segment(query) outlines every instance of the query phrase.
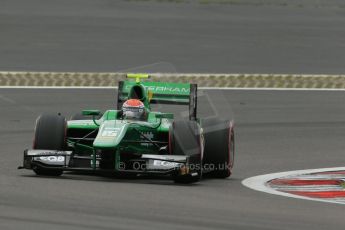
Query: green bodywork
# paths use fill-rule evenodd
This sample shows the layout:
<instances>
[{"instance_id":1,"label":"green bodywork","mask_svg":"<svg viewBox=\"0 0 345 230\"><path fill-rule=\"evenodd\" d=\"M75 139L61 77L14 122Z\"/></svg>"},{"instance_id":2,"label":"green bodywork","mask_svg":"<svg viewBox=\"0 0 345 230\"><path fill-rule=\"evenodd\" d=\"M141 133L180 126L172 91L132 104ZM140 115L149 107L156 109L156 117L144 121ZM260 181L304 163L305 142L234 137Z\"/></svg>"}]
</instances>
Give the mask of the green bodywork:
<instances>
[{"instance_id":1,"label":"green bodywork","mask_svg":"<svg viewBox=\"0 0 345 230\"><path fill-rule=\"evenodd\" d=\"M99 119L95 119L95 115L91 120L74 120L68 121L67 126L68 133L84 133L78 139L67 135L67 139L68 147L77 153L79 152L88 153L92 159L91 167L95 170L97 166L97 151L107 151L115 154L114 161L115 169L118 169L121 156L121 153L139 154L160 154L160 148L168 145L169 129L173 120L173 115L156 112L151 111L151 102L158 101L187 104L189 103L190 91L190 84L169 83L155 82L140 82L140 75L136 82L130 81L124 81L122 86L119 90L119 98L123 101L134 97L135 91L139 89L142 94L140 100L144 103L147 115L145 120L126 120L121 115L121 110L106 110ZM89 142L85 142L90 136L94 137ZM89 109L90 115L95 112Z\"/></svg>"},{"instance_id":2,"label":"green bodywork","mask_svg":"<svg viewBox=\"0 0 345 230\"><path fill-rule=\"evenodd\" d=\"M125 81L123 87L122 91L124 95L128 95L131 91L131 90L135 85L139 85L144 88L147 94L146 93L147 98L150 92L153 94L152 99L155 100L168 101L184 103L186 104L189 103L190 85L191 84L181 83L174 83L152 82L146 82L138 83L129 81ZM149 100L144 100L144 104L149 107Z\"/></svg>"},{"instance_id":3,"label":"green bodywork","mask_svg":"<svg viewBox=\"0 0 345 230\"><path fill-rule=\"evenodd\" d=\"M122 119L118 119L117 115L119 111L115 110L107 110L104 114L100 119L94 121L92 120L76 120L68 121L68 130L75 129L82 129L93 130L98 129L98 133L93 143L93 148L117 148L125 136L129 136L126 138L135 139L136 135L134 131L134 133L128 134L129 132L133 132L133 128L138 130L145 135L147 133L152 133L155 137L161 133L167 133L171 124L171 119L160 119L155 116L158 112L149 112L148 119L145 121L128 120Z\"/></svg>"}]
</instances>

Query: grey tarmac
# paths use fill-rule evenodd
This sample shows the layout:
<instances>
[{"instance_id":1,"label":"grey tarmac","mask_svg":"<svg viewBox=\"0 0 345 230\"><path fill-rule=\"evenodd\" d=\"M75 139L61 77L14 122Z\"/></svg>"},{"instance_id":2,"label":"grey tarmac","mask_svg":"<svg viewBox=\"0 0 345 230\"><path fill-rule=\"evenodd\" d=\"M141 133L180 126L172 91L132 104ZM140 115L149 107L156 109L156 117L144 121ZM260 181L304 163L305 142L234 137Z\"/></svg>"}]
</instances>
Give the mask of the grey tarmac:
<instances>
[{"instance_id":1,"label":"grey tarmac","mask_svg":"<svg viewBox=\"0 0 345 230\"><path fill-rule=\"evenodd\" d=\"M0 89L0 153L1 157L0 178L0 229L116 229L283 229L319 230L328 229L342 229L345 206L341 205L320 203L271 195L251 190L241 185L241 181L248 177L261 174L300 169L344 166L345 94L341 91L290 91L206 90L200 92L199 116L217 115L234 118L236 123L236 160L233 175L228 179L206 179L194 185L184 186L174 184L171 180L162 178L143 178L135 180L122 180L85 174L81 175L68 173L59 178L37 177L33 172L15 169L22 162L22 150L31 146L35 119L42 112L60 112L68 117L84 108L103 109L115 108L116 89ZM179 107L174 109L178 115L183 115L184 110ZM158 108L168 111L167 106Z\"/></svg>"},{"instance_id":2,"label":"grey tarmac","mask_svg":"<svg viewBox=\"0 0 345 230\"><path fill-rule=\"evenodd\" d=\"M174 0L61 0L0 0L0 71L52 71L75 72L158 72L199 73L226 73L333 74L345 74L345 48L344 44L345 30L345 5L343 0L199 0L192 1ZM205 4L216 2L219 4Z\"/></svg>"}]
</instances>

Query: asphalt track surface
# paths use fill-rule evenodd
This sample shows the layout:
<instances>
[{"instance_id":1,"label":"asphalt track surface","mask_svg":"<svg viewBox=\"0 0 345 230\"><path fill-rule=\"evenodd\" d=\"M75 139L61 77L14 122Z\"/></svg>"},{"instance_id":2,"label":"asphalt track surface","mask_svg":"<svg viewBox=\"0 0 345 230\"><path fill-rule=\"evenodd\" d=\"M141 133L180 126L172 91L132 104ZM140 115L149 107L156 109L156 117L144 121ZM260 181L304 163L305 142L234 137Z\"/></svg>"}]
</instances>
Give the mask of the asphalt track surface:
<instances>
[{"instance_id":1,"label":"asphalt track surface","mask_svg":"<svg viewBox=\"0 0 345 230\"><path fill-rule=\"evenodd\" d=\"M197 72L220 73L290 73L319 74L345 74L345 48L344 44L345 30L345 5L343 0L193 0L96 0L0 0L0 69L4 71L56 71L111 72L121 71L146 72ZM229 4L200 4L199 1L227 1Z\"/></svg>"},{"instance_id":2,"label":"asphalt track surface","mask_svg":"<svg viewBox=\"0 0 345 230\"><path fill-rule=\"evenodd\" d=\"M0 89L0 163L0 229L36 229L168 229L297 229L310 230L343 229L345 206L276 196L251 190L241 185L242 179L261 174L311 168L335 167L344 165L345 108L344 104L345 96L344 91L257 91L235 90L220 91L214 90L201 91L200 104L200 115L204 116L217 114L224 117L233 116L236 122L236 160L233 176L228 179L207 179L193 185L177 185L168 179L144 178L133 180L122 180L106 177L67 173L59 178L37 177L32 171L15 169L22 161L22 152L24 148L29 148L32 141L34 121L41 112L60 112L68 117L84 108L103 109L114 107L116 89ZM176 114L183 114L183 110L176 109ZM221 95L224 100L218 100Z\"/></svg>"},{"instance_id":3,"label":"asphalt track surface","mask_svg":"<svg viewBox=\"0 0 345 230\"><path fill-rule=\"evenodd\" d=\"M121 180L105 177L67 173L59 178L37 177L30 171L15 169L22 162L22 150L31 146L35 118L42 112L61 112L68 117L84 108L106 109L114 106L116 90L69 89L64 90L0 89L0 229L102 229L304 229L342 229L344 224L344 206L282 197L254 191L240 185L243 179L257 175L282 171L343 166L344 160L345 108L344 104L345 92L336 91L207 91L201 98L200 114L204 115L220 113L223 117L234 116L236 123L236 159L234 173L230 179L222 180L207 179L197 184L188 186L177 185L168 180L149 178L134 180ZM344 62L345 13L343 1L281 0L244 0L239 4L223 4L171 3L104 0L0 0L0 70L27 71L76 71L109 72L120 71L185 72L297 73L343 74L345 69ZM176 108L178 115L184 112Z\"/></svg>"}]
</instances>

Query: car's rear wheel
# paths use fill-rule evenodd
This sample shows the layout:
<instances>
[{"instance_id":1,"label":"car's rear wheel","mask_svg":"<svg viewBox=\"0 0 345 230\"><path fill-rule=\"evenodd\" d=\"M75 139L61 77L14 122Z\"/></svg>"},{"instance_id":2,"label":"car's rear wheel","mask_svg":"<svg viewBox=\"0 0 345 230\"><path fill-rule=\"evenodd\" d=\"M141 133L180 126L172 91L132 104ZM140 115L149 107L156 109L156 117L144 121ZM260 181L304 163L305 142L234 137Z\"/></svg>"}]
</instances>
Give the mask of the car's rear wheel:
<instances>
[{"instance_id":1,"label":"car's rear wheel","mask_svg":"<svg viewBox=\"0 0 345 230\"><path fill-rule=\"evenodd\" d=\"M203 129L205 145L203 163L205 170L211 170L210 175L217 178L226 178L231 175L234 162L235 147L234 126L232 121L214 118L201 119L201 124Z\"/></svg>"},{"instance_id":2,"label":"car's rear wheel","mask_svg":"<svg viewBox=\"0 0 345 230\"><path fill-rule=\"evenodd\" d=\"M60 115L47 114L43 114L38 118L36 122L34 142L33 147L34 149L53 150L64 150L66 143L66 118ZM33 167L33 171L38 175L56 176L60 176L63 172L63 171L59 169L47 169L38 165Z\"/></svg>"},{"instance_id":3,"label":"car's rear wheel","mask_svg":"<svg viewBox=\"0 0 345 230\"><path fill-rule=\"evenodd\" d=\"M189 156L189 163L186 168L189 172L183 175L180 174L174 175L174 181L177 183L192 183L196 182L200 180L202 176L202 146L200 132L200 128L196 121L174 121L170 128L169 133L169 150L170 154L175 155L184 155Z\"/></svg>"}]
</instances>

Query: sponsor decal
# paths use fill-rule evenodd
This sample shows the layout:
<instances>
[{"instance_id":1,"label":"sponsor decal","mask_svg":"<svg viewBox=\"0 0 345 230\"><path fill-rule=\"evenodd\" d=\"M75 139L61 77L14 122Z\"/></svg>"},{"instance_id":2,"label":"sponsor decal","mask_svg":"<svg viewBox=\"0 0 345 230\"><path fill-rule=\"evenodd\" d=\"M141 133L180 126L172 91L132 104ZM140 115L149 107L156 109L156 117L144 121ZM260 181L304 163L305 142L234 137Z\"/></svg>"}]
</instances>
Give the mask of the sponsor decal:
<instances>
[{"instance_id":1,"label":"sponsor decal","mask_svg":"<svg viewBox=\"0 0 345 230\"><path fill-rule=\"evenodd\" d=\"M162 167L166 167L170 168L177 167L181 164L179 163L166 161L154 160L153 163L154 166Z\"/></svg>"},{"instance_id":2,"label":"sponsor decal","mask_svg":"<svg viewBox=\"0 0 345 230\"><path fill-rule=\"evenodd\" d=\"M153 87L155 86L150 86L145 88L147 88L147 89L156 93L168 93L166 92L173 93L177 93L177 94L181 93L185 94L189 94L190 89L188 88L181 88L173 87L159 86Z\"/></svg>"},{"instance_id":3,"label":"sponsor decal","mask_svg":"<svg viewBox=\"0 0 345 230\"><path fill-rule=\"evenodd\" d=\"M187 88L182 87L178 87L164 86L144 86L146 90L150 91L154 93L158 93L165 94L163 93L178 94L189 94L190 92L190 88L186 87ZM127 84L125 87L125 91L129 91L133 85L131 84Z\"/></svg>"},{"instance_id":4,"label":"sponsor decal","mask_svg":"<svg viewBox=\"0 0 345 230\"><path fill-rule=\"evenodd\" d=\"M154 134L151 132L141 132L142 136L140 136L140 139L143 140L148 140L146 139L152 140L154 138ZM139 145L144 146L146 146L147 147L151 145L152 144L146 143L142 143ZM147 138L144 138L145 137Z\"/></svg>"},{"instance_id":5,"label":"sponsor decal","mask_svg":"<svg viewBox=\"0 0 345 230\"><path fill-rule=\"evenodd\" d=\"M87 126L93 126L94 124L95 123L91 120L92 121L86 120L71 120L73 121L68 121L69 126L70 125L74 125Z\"/></svg>"},{"instance_id":6,"label":"sponsor decal","mask_svg":"<svg viewBox=\"0 0 345 230\"><path fill-rule=\"evenodd\" d=\"M52 163L57 162L63 162L65 161L65 157L63 156L42 156L38 158L40 159L39 160L43 161L52 162Z\"/></svg>"},{"instance_id":7,"label":"sponsor decal","mask_svg":"<svg viewBox=\"0 0 345 230\"><path fill-rule=\"evenodd\" d=\"M51 156L52 155L67 155L65 154L70 155L71 153L71 151L57 151L41 150L28 150L27 154L28 156L43 155Z\"/></svg>"},{"instance_id":8,"label":"sponsor decal","mask_svg":"<svg viewBox=\"0 0 345 230\"><path fill-rule=\"evenodd\" d=\"M154 138L154 134L151 132L141 132L142 135L148 139L152 140ZM143 136L142 139L144 139Z\"/></svg>"},{"instance_id":9,"label":"sponsor decal","mask_svg":"<svg viewBox=\"0 0 345 230\"><path fill-rule=\"evenodd\" d=\"M120 128L111 128L107 127L102 130L101 137L116 137L118 134L120 130Z\"/></svg>"}]
</instances>

